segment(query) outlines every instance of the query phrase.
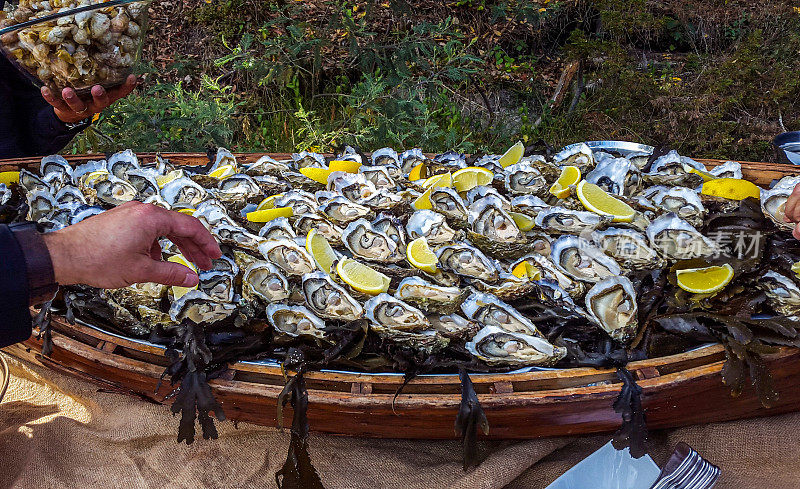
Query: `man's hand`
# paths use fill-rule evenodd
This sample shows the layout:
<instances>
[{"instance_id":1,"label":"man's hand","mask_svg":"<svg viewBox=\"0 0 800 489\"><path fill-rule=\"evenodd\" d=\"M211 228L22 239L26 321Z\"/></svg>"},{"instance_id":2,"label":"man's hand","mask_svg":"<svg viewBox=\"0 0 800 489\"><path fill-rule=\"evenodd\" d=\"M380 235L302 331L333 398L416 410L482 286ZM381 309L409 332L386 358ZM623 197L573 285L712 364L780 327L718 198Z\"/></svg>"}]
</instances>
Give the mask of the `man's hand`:
<instances>
[{"instance_id":1,"label":"man's hand","mask_svg":"<svg viewBox=\"0 0 800 489\"><path fill-rule=\"evenodd\" d=\"M56 281L60 284L67 285L80 283L100 288L114 289L142 282L154 282L170 285L189 287L199 284L196 272L180 264L162 261L159 237L166 237L176 245L187 259L203 269L211 268L212 260L221 257L220 248L210 233L196 218L152 205L133 201L112 209L60 230L43 235L52 259Z\"/></svg>"},{"instance_id":2,"label":"man's hand","mask_svg":"<svg viewBox=\"0 0 800 489\"><path fill-rule=\"evenodd\" d=\"M800 222L800 185L797 185L785 203L784 213L785 215L784 220L788 223L796 223ZM800 223L794 228L793 234L796 239L800 239Z\"/></svg>"},{"instance_id":3,"label":"man's hand","mask_svg":"<svg viewBox=\"0 0 800 489\"><path fill-rule=\"evenodd\" d=\"M108 91L98 85L91 88L91 100L87 101L82 100L72 88L63 88L60 99L47 87L42 87L41 92L43 98L54 107L56 115L63 123L77 123L100 112L118 100L130 94L137 84L137 79L134 75L130 75L123 85Z\"/></svg>"}]
</instances>

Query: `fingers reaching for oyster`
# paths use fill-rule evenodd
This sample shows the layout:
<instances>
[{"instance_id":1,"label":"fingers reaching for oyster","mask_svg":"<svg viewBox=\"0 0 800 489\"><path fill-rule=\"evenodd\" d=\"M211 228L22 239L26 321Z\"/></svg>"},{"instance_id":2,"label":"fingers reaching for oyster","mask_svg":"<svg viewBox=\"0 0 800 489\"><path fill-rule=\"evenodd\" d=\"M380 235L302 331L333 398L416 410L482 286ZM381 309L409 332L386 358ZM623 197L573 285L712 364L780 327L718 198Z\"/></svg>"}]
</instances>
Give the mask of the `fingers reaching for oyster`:
<instances>
[{"instance_id":1,"label":"fingers reaching for oyster","mask_svg":"<svg viewBox=\"0 0 800 489\"><path fill-rule=\"evenodd\" d=\"M21 170L17 187L0 186L0 203L16 198L25 203L25 217L49 230L48 242L81 241L82 246L54 256L62 283L84 283L112 290L113 317L125 317L123 328L138 335L165 324L188 320L214 328L268 329L280 344L314 343L329 347L351 323L363 324L369 336L362 346L370 356L403 350L423 357L435 353L463 363L465 357L486 369L569 363L568 346L610 341L627 346L644 327L647 309L642 283L722 259L738 246L709 231L733 209L770 231L767 239L783 239L800 218L800 177L787 177L761 192L760 205L727 199L709 201L702 191L703 177L740 178L741 166L730 162L711 170L672 151L651 161L648 153L609 154L579 143L558 153L553 159L534 154L510 163L493 154L471 160L480 181L459 180L456 189L451 175L468 167L466 156L451 151L429 159L419 148L402 152L383 147L367 157L350 148L332 158L305 150L281 161L268 156L244 162L222 147L205 168L180 167L160 156L144 163L129 149L99 160L71 164L61 156L44 157L38 171ZM762 290L769 312L800 315L800 284L784 260L765 273L733 279L725 294L747 289ZM633 217L601 212L579 192L549 192L568 164L608 198L623 202L635 211ZM58 111L78 115L96 110L130 88L125 85L116 90L95 89L89 101L65 87L62 100L47 86L42 92ZM430 258L421 265L409 244L424 239ZM659 293L672 296L689 293L665 278ZM693 296L695 301L713 301L718 290ZM178 288L131 284L156 281L184 287ZM70 265L91 254L92 267Z\"/></svg>"}]
</instances>

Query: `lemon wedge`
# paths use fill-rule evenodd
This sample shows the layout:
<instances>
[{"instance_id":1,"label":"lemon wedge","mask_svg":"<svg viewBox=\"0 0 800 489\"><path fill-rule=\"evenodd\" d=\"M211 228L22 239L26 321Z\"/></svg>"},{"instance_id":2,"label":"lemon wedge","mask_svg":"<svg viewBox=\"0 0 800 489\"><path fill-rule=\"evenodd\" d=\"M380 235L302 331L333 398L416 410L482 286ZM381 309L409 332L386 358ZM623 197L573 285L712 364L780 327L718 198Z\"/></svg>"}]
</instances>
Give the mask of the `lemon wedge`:
<instances>
[{"instance_id":1,"label":"lemon wedge","mask_svg":"<svg viewBox=\"0 0 800 489\"><path fill-rule=\"evenodd\" d=\"M494 175L490 170L480 167L468 167L456 171L452 176L453 185L458 192L465 192L477 186L486 185L492 182Z\"/></svg>"},{"instance_id":2,"label":"lemon wedge","mask_svg":"<svg viewBox=\"0 0 800 489\"><path fill-rule=\"evenodd\" d=\"M438 260L435 254L430 249L424 236L411 241L407 246L406 255L408 260L414 267L432 274L436 273Z\"/></svg>"},{"instance_id":3,"label":"lemon wedge","mask_svg":"<svg viewBox=\"0 0 800 489\"><path fill-rule=\"evenodd\" d=\"M631 222L635 215L635 210L630 206L624 202L610 195L597 185L589 183L584 180L579 183L577 187L577 196L586 209L598 214L612 216L614 222Z\"/></svg>"},{"instance_id":4,"label":"lemon wedge","mask_svg":"<svg viewBox=\"0 0 800 489\"><path fill-rule=\"evenodd\" d=\"M512 273L515 276L519 278L527 279L536 281L541 279L542 275L540 270L536 266L532 265L529 261L523 260L513 268Z\"/></svg>"},{"instance_id":5,"label":"lemon wedge","mask_svg":"<svg viewBox=\"0 0 800 489\"><path fill-rule=\"evenodd\" d=\"M535 225L535 220L532 218L524 214L516 212L508 212L520 230L524 232L532 229Z\"/></svg>"},{"instance_id":6,"label":"lemon wedge","mask_svg":"<svg viewBox=\"0 0 800 489\"><path fill-rule=\"evenodd\" d=\"M173 256L169 257L167 261L180 264L189 268L196 273L198 272L197 268L194 264L190 262L181 254L178 254ZM178 299L190 291L198 288L197 284L196 286L192 287L186 287L172 286L171 288L173 295L173 301Z\"/></svg>"},{"instance_id":7,"label":"lemon wedge","mask_svg":"<svg viewBox=\"0 0 800 489\"><path fill-rule=\"evenodd\" d=\"M209 176L215 178L220 179L224 179L236 173L236 168L232 165L222 165L210 173L209 172Z\"/></svg>"},{"instance_id":8,"label":"lemon wedge","mask_svg":"<svg viewBox=\"0 0 800 489\"><path fill-rule=\"evenodd\" d=\"M343 171L349 173L357 173L362 165L359 162L350 160L334 160L329 163L329 169L332 171Z\"/></svg>"},{"instance_id":9,"label":"lemon wedge","mask_svg":"<svg viewBox=\"0 0 800 489\"><path fill-rule=\"evenodd\" d=\"M798 278L800 278L800 260L799 262L793 263L792 264L792 270L797 277Z\"/></svg>"},{"instance_id":10,"label":"lemon wedge","mask_svg":"<svg viewBox=\"0 0 800 489\"><path fill-rule=\"evenodd\" d=\"M90 184L99 178L104 177L111 174L106 170L98 170L93 172L89 173L82 177L84 184L88 185Z\"/></svg>"},{"instance_id":11,"label":"lemon wedge","mask_svg":"<svg viewBox=\"0 0 800 489\"><path fill-rule=\"evenodd\" d=\"M705 182L702 186L701 194L719 197L734 200L742 200L746 198L751 197L758 199L760 198L760 188L753 183L743 179L725 178L719 178Z\"/></svg>"},{"instance_id":12,"label":"lemon wedge","mask_svg":"<svg viewBox=\"0 0 800 489\"><path fill-rule=\"evenodd\" d=\"M413 168L409 173L409 180L412 181L423 179L426 172L425 163L423 162Z\"/></svg>"},{"instance_id":13,"label":"lemon wedge","mask_svg":"<svg viewBox=\"0 0 800 489\"><path fill-rule=\"evenodd\" d=\"M504 168L514 164L517 164L521 159L524 153L525 148L522 142L518 141L503 154L497 162Z\"/></svg>"},{"instance_id":14,"label":"lemon wedge","mask_svg":"<svg viewBox=\"0 0 800 489\"><path fill-rule=\"evenodd\" d=\"M450 172L440 175L436 175L423 182L422 186L428 189L411 203L413 207L418 210L431 209L432 205L430 201L430 195L435 188L442 187L452 187L452 180Z\"/></svg>"},{"instance_id":15,"label":"lemon wedge","mask_svg":"<svg viewBox=\"0 0 800 489\"><path fill-rule=\"evenodd\" d=\"M343 281L354 289L360 292L371 295L376 295L387 292L391 281L389 277L367 266L352 259L346 258L336 263L336 272Z\"/></svg>"},{"instance_id":16,"label":"lemon wedge","mask_svg":"<svg viewBox=\"0 0 800 489\"><path fill-rule=\"evenodd\" d=\"M267 197L260 202L255 210L263 210L270 209L274 208L275 200L284 194L276 194L271 196Z\"/></svg>"},{"instance_id":17,"label":"lemon wedge","mask_svg":"<svg viewBox=\"0 0 800 489\"><path fill-rule=\"evenodd\" d=\"M246 217L248 221L256 223L265 223L279 217L293 217L293 211L291 207L280 207L277 208L258 210L247 213Z\"/></svg>"},{"instance_id":18,"label":"lemon wedge","mask_svg":"<svg viewBox=\"0 0 800 489\"><path fill-rule=\"evenodd\" d=\"M183 170L177 169L169 172L163 175L156 176L156 182L160 189L162 188L172 181L183 176Z\"/></svg>"},{"instance_id":19,"label":"lemon wedge","mask_svg":"<svg viewBox=\"0 0 800 489\"><path fill-rule=\"evenodd\" d=\"M332 173L332 169L326 168L307 167L299 169L299 172L310 179L323 184L327 184L328 176Z\"/></svg>"},{"instance_id":20,"label":"lemon wedge","mask_svg":"<svg viewBox=\"0 0 800 489\"><path fill-rule=\"evenodd\" d=\"M306 239L306 249L323 271L330 274L333 263L337 258L337 255L325 237L312 228L308 233Z\"/></svg>"},{"instance_id":21,"label":"lemon wedge","mask_svg":"<svg viewBox=\"0 0 800 489\"><path fill-rule=\"evenodd\" d=\"M568 197L570 193L570 185L577 185L581 179L581 174L580 169L574 166L566 166L562 168L561 174L557 181L553 183L549 190L550 193L560 199Z\"/></svg>"},{"instance_id":22,"label":"lemon wedge","mask_svg":"<svg viewBox=\"0 0 800 489\"><path fill-rule=\"evenodd\" d=\"M412 207L417 210L432 209L432 204L430 201L430 195L435 187L430 187L423 193L412 202Z\"/></svg>"},{"instance_id":23,"label":"lemon wedge","mask_svg":"<svg viewBox=\"0 0 800 489\"><path fill-rule=\"evenodd\" d=\"M19 181L19 171L6 171L4 172L0 172L0 184L4 184L9 186L13 184L17 184Z\"/></svg>"},{"instance_id":24,"label":"lemon wedge","mask_svg":"<svg viewBox=\"0 0 800 489\"><path fill-rule=\"evenodd\" d=\"M449 172L441 174L435 175L428 178L422 183L422 188L439 187L453 187L452 174Z\"/></svg>"},{"instance_id":25,"label":"lemon wedge","mask_svg":"<svg viewBox=\"0 0 800 489\"><path fill-rule=\"evenodd\" d=\"M693 173L698 175L702 177L704 182L708 182L708 181L717 179L718 178L714 175L708 172L696 169L697 168L691 168L690 170L689 168L689 173Z\"/></svg>"},{"instance_id":26,"label":"lemon wedge","mask_svg":"<svg viewBox=\"0 0 800 489\"><path fill-rule=\"evenodd\" d=\"M179 209L178 212L191 216L193 215L196 209L192 208L181 208L183 209Z\"/></svg>"},{"instance_id":27,"label":"lemon wedge","mask_svg":"<svg viewBox=\"0 0 800 489\"><path fill-rule=\"evenodd\" d=\"M678 286L685 291L695 293L712 293L720 290L732 281L734 275L734 271L731 265L725 264L721 266L712 266L703 268L685 269L676 272Z\"/></svg>"}]
</instances>

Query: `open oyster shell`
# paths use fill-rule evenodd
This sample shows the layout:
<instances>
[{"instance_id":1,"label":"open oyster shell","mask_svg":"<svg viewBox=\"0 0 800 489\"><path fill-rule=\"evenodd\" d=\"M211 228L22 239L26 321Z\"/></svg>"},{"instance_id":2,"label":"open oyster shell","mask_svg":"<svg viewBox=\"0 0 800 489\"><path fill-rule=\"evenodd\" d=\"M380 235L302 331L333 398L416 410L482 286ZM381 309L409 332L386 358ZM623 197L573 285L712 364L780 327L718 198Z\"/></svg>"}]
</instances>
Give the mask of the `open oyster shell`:
<instances>
[{"instance_id":1,"label":"open oyster shell","mask_svg":"<svg viewBox=\"0 0 800 489\"><path fill-rule=\"evenodd\" d=\"M366 301L364 305L366 312L366 317L370 320L371 324L376 324L383 327L403 331L418 332L430 328L430 324L422 311L386 293L382 293Z\"/></svg>"},{"instance_id":2,"label":"open oyster shell","mask_svg":"<svg viewBox=\"0 0 800 489\"><path fill-rule=\"evenodd\" d=\"M302 276L302 289L307 306L320 317L339 320L350 321L364 317L364 308L340 286L334 282L325 272L311 272Z\"/></svg>"},{"instance_id":3,"label":"open oyster shell","mask_svg":"<svg viewBox=\"0 0 800 489\"><path fill-rule=\"evenodd\" d=\"M455 241L458 233L448 225L443 215L431 210L417 210L409 218L406 224L406 230L410 239L415 239L421 237L425 237L427 242L432 245L438 245Z\"/></svg>"},{"instance_id":4,"label":"open oyster shell","mask_svg":"<svg viewBox=\"0 0 800 489\"><path fill-rule=\"evenodd\" d=\"M317 316L307 308L303 306L291 306L273 303L268 305L266 311L267 319L270 324L278 333L294 337L303 336L320 339L324 339L326 334L324 321Z\"/></svg>"},{"instance_id":5,"label":"open oyster shell","mask_svg":"<svg viewBox=\"0 0 800 489\"><path fill-rule=\"evenodd\" d=\"M448 287L436 285L418 277L409 277L402 280L397 287L395 295L400 299L425 311L430 313L449 314L459 310L462 302L469 294L469 290L456 287Z\"/></svg>"},{"instance_id":6,"label":"open oyster shell","mask_svg":"<svg viewBox=\"0 0 800 489\"><path fill-rule=\"evenodd\" d=\"M237 308L234 304L217 301L201 290L191 290L172 303L169 310L170 317L173 321L178 322L188 319L197 324L208 324L218 322L232 315Z\"/></svg>"},{"instance_id":7,"label":"open oyster shell","mask_svg":"<svg viewBox=\"0 0 800 489\"><path fill-rule=\"evenodd\" d=\"M511 306L491 294L476 292L468 297L461 305L462 310L467 317L484 325L497 327L509 332L523 333L528 335L541 336L540 332L531 321Z\"/></svg>"},{"instance_id":8,"label":"open oyster shell","mask_svg":"<svg viewBox=\"0 0 800 489\"><path fill-rule=\"evenodd\" d=\"M585 239L575 236L565 235L552 242L551 260L562 272L576 280L595 283L605 278L620 275L621 269L615 260L607 256L598 248Z\"/></svg>"},{"instance_id":9,"label":"open oyster shell","mask_svg":"<svg viewBox=\"0 0 800 489\"><path fill-rule=\"evenodd\" d=\"M594 321L613 338L624 343L635 335L638 325L638 310L636 294L632 282L624 276L606 278L598 282L586 293L585 300L586 310Z\"/></svg>"},{"instance_id":10,"label":"open oyster shell","mask_svg":"<svg viewBox=\"0 0 800 489\"><path fill-rule=\"evenodd\" d=\"M478 249L464 242L461 242L450 245L443 246L436 250L436 254L441 268L459 275L478 279L490 282L496 281L500 274L493 261L486 256Z\"/></svg>"},{"instance_id":11,"label":"open oyster shell","mask_svg":"<svg viewBox=\"0 0 800 489\"><path fill-rule=\"evenodd\" d=\"M487 326L482 329L465 345L466 349L476 357L490 365L503 365L516 366L539 365L545 366L555 364L566 356L566 349L552 345L546 339L521 333L512 332L493 326Z\"/></svg>"},{"instance_id":12,"label":"open oyster shell","mask_svg":"<svg viewBox=\"0 0 800 489\"><path fill-rule=\"evenodd\" d=\"M365 219L358 219L347 226L342 233L342 241L344 245L354 256L359 257L365 260L374 262L391 263L397 262L403 260L403 254L396 243L387 234L380 232L373 228L372 224Z\"/></svg>"},{"instance_id":13,"label":"open oyster shell","mask_svg":"<svg viewBox=\"0 0 800 489\"><path fill-rule=\"evenodd\" d=\"M666 258L674 260L685 260L695 258L712 256L718 253L718 248L714 242L704 236L688 223L673 213L668 213L652 222L647 228L646 232L652 247L660 251Z\"/></svg>"},{"instance_id":14,"label":"open oyster shell","mask_svg":"<svg viewBox=\"0 0 800 489\"><path fill-rule=\"evenodd\" d=\"M263 241L259 244L258 249L262 256L281 270L287 275L296 276L303 276L315 270L316 268L315 262L305 249L296 244L293 240L282 239L271 241Z\"/></svg>"},{"instance_id":15,"label":"open oyster shell","mask_svg":"<svg viewBox=\"0 0 800 489\"><path fill-rule=\"evenodd\" d=\"M282 301L287 299L292 295L288 281L279 268L271 263L262 261L258 261L251 264L246 268L242 276L242 296L247 299L257 298L267 303L273 303Z\"/></svg>"}]
</instances>

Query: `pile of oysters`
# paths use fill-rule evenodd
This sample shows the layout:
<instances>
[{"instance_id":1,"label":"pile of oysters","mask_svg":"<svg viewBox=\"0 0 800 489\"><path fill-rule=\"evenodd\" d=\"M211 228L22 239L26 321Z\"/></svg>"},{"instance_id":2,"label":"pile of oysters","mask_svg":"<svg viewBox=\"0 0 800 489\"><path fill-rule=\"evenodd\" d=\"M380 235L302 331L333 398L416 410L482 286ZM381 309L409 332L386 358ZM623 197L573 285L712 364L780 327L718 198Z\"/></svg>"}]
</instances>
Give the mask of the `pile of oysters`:
<instances>
[{"instance_id":1,"label":"pile of oysters","mask_svg":"<svg viewBox=\"0 0 800 489\"><path fill-rule=\"evenodd\" d=\"M349 147L334 157L302 151L281 162L266 155L247 164L220 148L205 167L180 167L161 157L142 162L130 149L104 159L72 165L62 156L44 157L38 171L20 171L19 186L28 204L27 218L54 232L128 201L137 200L189 214L203 222L225 251L212 270L200 271L200 286L188 292L151 283L96 292L110 309L110 325L136 337L168 333L187 320L214 330L237 330L266 335L289 344L331 344L337 330L356 320L368 325L368 334L377 342L426 356L445 351L468 352L474 362L491 367L554 366L567 356L569 331L553 332L553 323L568 320L624 347L636 337L642 321L635 277L666 270L680 261L706 262L721 253L720 243L701 232L710 209L734 209L741 203L700 194L703 176L742 178L741 165L731 161L711 169L676 152L610 154L579 143L548 157L530 154L509 165L498 155L471 156L450 152L430 157L417 148L399 153L387 147L366 156ZM326 237L339 259L353 259L391 278L388 290L374 296L349 287L333 268L325 272L309 252L305 242L310 229ZM630 205L637 212L631 222L613 222L611 217L588 211L573 192L560 199L549 191L564 166L577 166L585 179ZM776 311L800 310L800 291L794 277L772 271L760 279ZM425 187L428 178L474 166L491 171L491 182L460 191L452 187ZM782 229L792 229L783 220L783 206L798 180L788 177L761 194L762 213ZM438 260L435 274L413 267L406 258L407 243L423 236ZM332 171L324 184L305 176L303 168L328 168L330 160L354 162L355 172ZM264 207L292 209L290 215L259 223L248 220L247 214ZM172 242L161 240L164 260L180 253ZM419 209L413 203L429 190L430 208ZM0 204L11 198L13 189L0 185ZM523 261L532 273L514 273Z\"/></svg>"},{"instance_id":2,"label":"pile of oysters","mask_svg":"<svg viewBox=\"0 0 800 489\"><path fill-rule=\"evenodd\" d=\"M55 90L71 87L79 90L89 88L96 84L111 86L123 82L130 73L134 65L146 26L148 0L107 7L103 7L104 0L23 0L16 4L6 3L5 9L0 11L0 28L10 27L25 22L60 13L66 13L77 8L98 5L96 9L65 15L54 20L40 22L26 28L0 36L0 46L8 58L44 84Z\"/></svg>"}]
</instances>

